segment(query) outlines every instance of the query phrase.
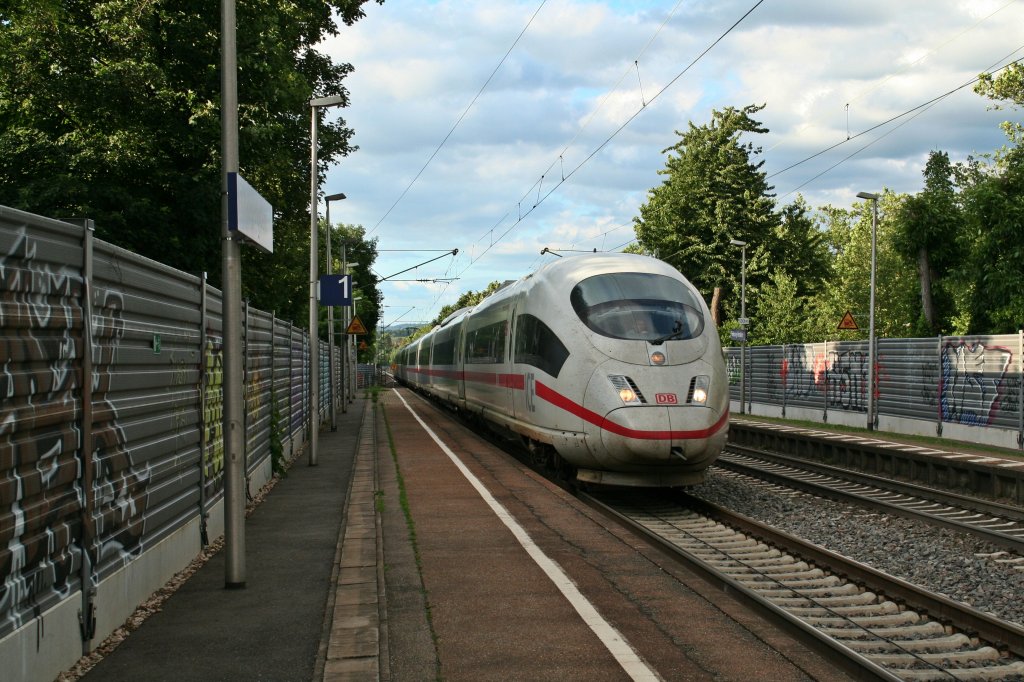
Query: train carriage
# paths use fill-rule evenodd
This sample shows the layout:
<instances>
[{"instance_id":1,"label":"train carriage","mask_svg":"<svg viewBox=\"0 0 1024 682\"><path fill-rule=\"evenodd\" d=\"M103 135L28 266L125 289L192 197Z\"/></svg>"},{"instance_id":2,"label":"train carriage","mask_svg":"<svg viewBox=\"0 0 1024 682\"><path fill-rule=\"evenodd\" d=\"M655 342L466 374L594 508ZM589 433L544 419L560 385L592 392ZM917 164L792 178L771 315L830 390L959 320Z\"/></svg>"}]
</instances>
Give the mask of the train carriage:
<instances>
[{"instance_id":1,"label":"train carriage","mask_svg":"<svg viewBox=\"0 0 1024 682\"><path fill-rule=\"evenodd\" d=\"M559 259L499 291L420 339L398 364L410 362L413 354L427 365L401 367L399 375L405 381L519 436L531 451L550 458L584 482L639 486L696 485L725 442L728 422L728 388L722 351L706 305L696 289L674 269L657 259L629 254L590 254Z\"/></svg>"}]
</instances>

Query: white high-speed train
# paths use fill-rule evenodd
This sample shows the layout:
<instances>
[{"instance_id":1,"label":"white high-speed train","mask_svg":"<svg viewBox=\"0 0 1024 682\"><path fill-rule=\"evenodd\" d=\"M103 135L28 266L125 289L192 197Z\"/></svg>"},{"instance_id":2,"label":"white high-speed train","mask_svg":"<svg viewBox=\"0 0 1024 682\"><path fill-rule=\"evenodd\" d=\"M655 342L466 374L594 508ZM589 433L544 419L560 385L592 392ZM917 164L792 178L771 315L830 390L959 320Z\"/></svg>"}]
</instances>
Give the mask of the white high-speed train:
<instances>
[{"instance_id":1,"label":"white high-speed train","mask_svg":"<svg viewBox=\"0 0 1024 682\"><path fill-rule=\"evenodd\" d=\"M632 486L686 486L702 482L706 468L719 455L727 437L729 409L728 379L720 343L705 301L689 281L665 262L644 256L618 253L562 257L494 293L476 306L456 311L437 327L399 352L393 370L399 382L422 390L521 439L536 460L586 483Z\"/></svg>"}]
</instances>

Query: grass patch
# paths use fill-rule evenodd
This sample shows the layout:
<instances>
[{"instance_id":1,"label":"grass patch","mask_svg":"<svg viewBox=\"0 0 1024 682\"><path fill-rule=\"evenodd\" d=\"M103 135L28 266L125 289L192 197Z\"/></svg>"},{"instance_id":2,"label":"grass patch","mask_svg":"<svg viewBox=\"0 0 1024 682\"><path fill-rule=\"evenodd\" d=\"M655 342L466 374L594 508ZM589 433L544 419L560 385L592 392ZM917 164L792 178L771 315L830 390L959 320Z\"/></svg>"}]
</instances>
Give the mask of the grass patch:
<instances>
[{"instance_id":1,"label":"grass patch","mask_svg":"<svg viewBox=\"0 0 1024 682\"><path fill-rule=\"evenodd\" d=\"M432 609L427 591L423 585L423 578L422 561L417 541L415 524L408 501L407 491L399 464L393 436L386 408L381 406L389 448L395 467L397 484L399 491L399 501L405 520L417 570L420 577L420 589L424 600L425 614L431 637L436 651L439 643L438 637L433 624ZM440 672L440 663L437 659L436 679L439 681L443 679Z\"/></svg>"}]
</instances>

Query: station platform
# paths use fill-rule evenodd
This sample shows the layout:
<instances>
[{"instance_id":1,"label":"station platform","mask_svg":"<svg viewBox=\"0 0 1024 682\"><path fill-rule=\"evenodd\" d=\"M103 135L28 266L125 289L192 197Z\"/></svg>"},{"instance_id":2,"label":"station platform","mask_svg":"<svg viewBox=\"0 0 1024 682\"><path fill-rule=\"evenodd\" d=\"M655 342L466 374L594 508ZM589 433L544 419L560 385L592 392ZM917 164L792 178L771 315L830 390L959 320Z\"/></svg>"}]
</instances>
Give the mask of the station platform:
<instances>
[{"instance_id":1,"label":"station platform","mask_svg":"<svg viewBox=\"0 0 1024 682\"><path fill-rule=\"evenodd\" d=\"M253 680L376 679L377 649L373 640L372 654L350 658L334 653L350 669L368 671L363 677L330 678L323 674L333 630L363 621L335 618L334 601L345 602L341 612L376 611L376 533L373 508L373 452L360 458L360 439L369 401L359 398L337 416L337 431L320 430L317 466L309 466L305 449L299 452L285 475L245 520L245 588L225 589L225 552L217 552L189 578L154 613L80 678L87 681L172 680L182 681ZM369 568L350 571L351 554ZM345 539L346 566L338 554ZM360 631L370 632L369 620ZM62 679L79 679L67 673Z\"/></svg>"},{"instance_id":2,"label":"station platform","mask_svg":"<svg viewBox=\"0 0 1024 682\"><path fill-rule=\"evenodd\" d=\"M162 606L81 678L91 682L113 680L368 680L586 680L848 680L826 660L713 587L633 539L614 524L605 525L598 514L408 392L387 390L351 404L346 415L339 412L337 431L320 431L318 466L308 466L304 452L246 521L246 588L226 590L223 553L217 553L165 601ZM566 572L565 585L552 578L540 555ZM593 614L569 595L574 589L593 602ZM604 618L616 626L609 633L593 622ZM438 441L462 453L463 462Z\"/></svg>"}]
</instances>

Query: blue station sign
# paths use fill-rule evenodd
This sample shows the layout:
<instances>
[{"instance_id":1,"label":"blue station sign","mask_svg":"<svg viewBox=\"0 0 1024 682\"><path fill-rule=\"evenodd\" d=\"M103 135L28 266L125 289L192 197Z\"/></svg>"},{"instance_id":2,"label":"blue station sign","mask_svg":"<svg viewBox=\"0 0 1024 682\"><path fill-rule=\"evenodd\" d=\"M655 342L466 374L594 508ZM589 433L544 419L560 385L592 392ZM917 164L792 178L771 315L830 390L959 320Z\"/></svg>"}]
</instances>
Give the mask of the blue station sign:
<instances>
[{"instance_id":1,"label":"blue station sign","mask_svg":"<svg viewBox=\"0 0 1024 682\"><path fill-rule=\"evenodd\" d=\"M328 306L352 306L352 275L331 274L333 275L320 275L318 285L318 298L321 305Z\"/></svg>"}]
</instances>

